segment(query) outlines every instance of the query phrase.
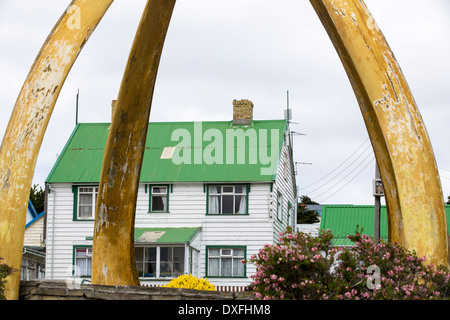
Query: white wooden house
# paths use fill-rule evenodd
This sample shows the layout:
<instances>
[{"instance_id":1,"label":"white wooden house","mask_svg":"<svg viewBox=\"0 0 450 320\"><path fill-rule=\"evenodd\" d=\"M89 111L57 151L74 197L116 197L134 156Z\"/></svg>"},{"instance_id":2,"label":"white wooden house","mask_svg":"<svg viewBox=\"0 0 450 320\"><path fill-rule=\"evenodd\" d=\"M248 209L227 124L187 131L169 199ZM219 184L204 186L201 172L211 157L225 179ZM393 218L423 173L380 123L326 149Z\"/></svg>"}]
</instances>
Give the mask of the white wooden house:
<instances>
[{"instance_id":1,"label":"white wooden house","mask_svg":"<svg viewBox=\"0 0 450 320\"><path fill-rule=\"evenodd\" d=\"M44 278L45 268L45 260L46 256L45 253L44 230L44 220L45 212L37 213L30 199L28 206L26 218L26 223L24 235L24 241L22 258L21 269L21 280L25 280L40 279Z\"/></svg>"},{"instance_id":2,"label":"white wooden house","mask_svg":"<svg viewBox=\"0 0 450 320\"><path fill-rule=\"evenodd\" d=\"M217 286L245 286L252 282L250 276L255 273L255 266L240 262L258 252L264 245L276 242L280 231L291 225L295 228L297 195L288 122L284 120L252 120L253 104L247 100L235 101L233 121L150 123L149 127L137 201L135 228L135 256L141 284L161 285L180 274L190 274L205 278ZM46 279L64 279L70 277L75 270L78 277L89 278L93 238L94 214L104 150L110 123L82 123L77 125L47 179Z\"/></svg>"}]
</instances>

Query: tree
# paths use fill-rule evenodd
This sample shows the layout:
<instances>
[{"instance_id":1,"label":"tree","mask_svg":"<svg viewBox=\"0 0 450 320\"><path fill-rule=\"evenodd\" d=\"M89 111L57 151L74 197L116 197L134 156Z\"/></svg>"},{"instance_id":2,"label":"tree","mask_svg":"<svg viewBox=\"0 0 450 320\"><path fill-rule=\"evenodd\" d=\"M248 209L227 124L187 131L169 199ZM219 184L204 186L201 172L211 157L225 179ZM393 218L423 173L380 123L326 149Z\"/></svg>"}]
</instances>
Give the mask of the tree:
<instances>
[{"instance_id":1,"label":"tree","mask_svg":"<svg viewBox=\"0 0 450 320\"><path fill-rule=\"evenodd\" d=\"M450 197L449 195L446 203L448 205L450 205Z\"/></svg>"},{"instance_id":2,"label":"tree","mask_svg":"<svg viewBox=\"0 0 450 320\"><path fill-rule=\"evenodd\" d=\"M318 204L318 203L311 200L308 196L304 195L300 197L300 202L298 205L297 223L302 224L310 224L319 222L319 215L318 211L314 210L311 210L307 209L307 204Z\"/></svg>"},{"instance_id":3,"label":"tree","mask_svg":"<svg viewBox=\"0 0 450 320\"><path fill-rule=\"evenodd\" d=\"M45 210L45 193L39 185L34 184L30 191L30 199L35 209L38 214Z\"/></svg>"}]
</instances>

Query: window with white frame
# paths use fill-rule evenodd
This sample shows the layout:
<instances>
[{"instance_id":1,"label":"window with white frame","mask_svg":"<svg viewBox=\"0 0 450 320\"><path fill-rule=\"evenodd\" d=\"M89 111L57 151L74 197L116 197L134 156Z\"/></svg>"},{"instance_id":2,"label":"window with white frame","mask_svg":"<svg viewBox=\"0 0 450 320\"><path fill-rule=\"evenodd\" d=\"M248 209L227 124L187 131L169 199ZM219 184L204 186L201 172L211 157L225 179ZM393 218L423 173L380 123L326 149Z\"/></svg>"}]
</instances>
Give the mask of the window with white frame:
<instances>
[{"instance_id":1,"label":"window with white frame","mask_svg":"<svg viewBox=\"0 0 450 320\"><path fill-rule=\"evenodd\" d=\"M77 219L94 219L95 213L96 204L98 195L98 187L79 187L78 192Z\"/></svg>"},{"instance_id":2,"label":"window with white frame","mask_svg":"<svg viewBox=\"0 0 450 320\"><path fill-rule=\"evenodd\" d=\"M166 186L151 186L150 212L168 212L168 187Z\"/></svg>"},{"instance_id":3,"label":"window with white frame","mask_svg":"<svg viewBox=\"0 0 450 320\"><path fill-rule=\"evenodd\" d=\"M208 257L208 271L207 277L245 277L245 266L242 262L243 259L245 259L245 247L236 247L232 248L226 247L222 248L218 247L210 247L207 249Z\"/></svg>"},{"instance_id":4,"label":"window with white frame","mask_svg":"<svg viewBox=\"0 0 450 320\"><path fill-rule=\"evenodd\" d=\"M208 214L247 214L247 185L210 185L208 191L209 190L209 203Z\"/></svg>"},{"instance_id":5,"label":"window with white frame","mask_svg":"<svg viewBox=\"0 0 450 320\"><path fill-rule=\"evenodd\" d=\"M184 273L185 267L185 247L177 246L150 246L146 247L135 247L135 254L136 264L139 276L139 277L174 278Z\"/></svg>"},{"instance_id":6,"label":"window with white frame","mask_svg":"<svg viewBox=\"0 0 450 320\"><path fill-rule=\"evenodd\" d=\"M92 252L92 248L88 247L83 247L81 248L75 248L74 261L74 265L76 268L75 272L77 276L82 276L80 277L87 276L91 276L91 268Z\"/></svg>"}]
</instances>

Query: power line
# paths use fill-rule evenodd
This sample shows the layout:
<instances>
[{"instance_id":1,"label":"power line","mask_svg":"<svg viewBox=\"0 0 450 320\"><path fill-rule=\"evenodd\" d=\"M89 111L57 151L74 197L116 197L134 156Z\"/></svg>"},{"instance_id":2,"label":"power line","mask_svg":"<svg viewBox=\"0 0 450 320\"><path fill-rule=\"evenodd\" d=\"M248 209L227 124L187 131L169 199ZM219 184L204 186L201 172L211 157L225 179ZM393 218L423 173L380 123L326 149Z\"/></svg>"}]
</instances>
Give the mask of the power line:
<instances>
[{"instance_id":1,"label":"power line","mask_svg":"<svg viewBox=\"0 0 450 320\"><path fill-rule=\"evenodd\" d=\"M334 176L324 184L309 192L308 192L309 194L314 192L324 187L330 183L330 182L341 174L354 164L358 159L362 157L369 148L372 145L370 145L366 147L362 153L358 156L346 167L344 169ZM366 157L355 169L360 166L365 159L373 153L371 149L370 152ZM350 172L351 174L354 170L351 172Z\"/></svg>"},{"instance_id":2,"label":"power line","mask_svg":"<svg viewBox=\"0 0 450 320\"><path fill-rule=\"evenodd\" d=\"M354 152L337 167L326 175L320 179L316 181L311 184L299 189L299 190L303 190L308 188L311 186L316 184L324 179L341 167L343 165L354 155L360 150L369 139L368 137ZM367 150L368 147L363 151L363 152ZM312 192L315 191L314 189ZM348 168L347 166L346 170Z\"/></svg>"},{"instance_id":3,"label":"power line","mask_svg":"<svg viewBox=\"0 0 450 320\"><path fill-rule=\"evenodd\" d=\"M375 156L363 169L358 172L355 176L339 189L334 193L329 196L321 201L318 202L321 203L322 203L340 191L345 187L367 168L375 159Z\"/></svg>"},{"instance_id":4,"label":"power line","mask_svg":"<svg viewBox=\"0 0 450 320\"><path fill-rule=\"evenodd\" d=\"M317 198L326 193L336 186L337 185L344 180L353 173L354 173L355 170L363 164L368 157L373 156L373 154L371 153L364 158L362 162L357 165L354 169L340 180L325 191L320 194L314 197Z\"/></svg>"}]
</instances>

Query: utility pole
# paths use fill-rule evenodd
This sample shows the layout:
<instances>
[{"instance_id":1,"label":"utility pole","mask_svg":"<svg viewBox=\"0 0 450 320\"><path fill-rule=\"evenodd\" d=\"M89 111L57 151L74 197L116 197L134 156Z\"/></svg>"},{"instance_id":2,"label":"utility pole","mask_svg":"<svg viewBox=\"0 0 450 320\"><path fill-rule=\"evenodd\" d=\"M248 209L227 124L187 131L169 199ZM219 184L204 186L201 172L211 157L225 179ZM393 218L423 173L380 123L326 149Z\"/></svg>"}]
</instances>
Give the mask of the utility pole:
<instances>
[{"instance_id":1,"label":"utility pole","mask_svg":"<svg viewBox=\"0 0 450 320\"><path fill-rule=\"evenodd\" d=\"M374 193L375 203L374 225L374 239L376 244L378 244L380 237L380 217L381 207L380 203L381 197L384 192L382 188L381 179L378 165L376 163L375 168L375 178L373 188L374 186L373 195Z\"/></svg>"}]
</instances>

